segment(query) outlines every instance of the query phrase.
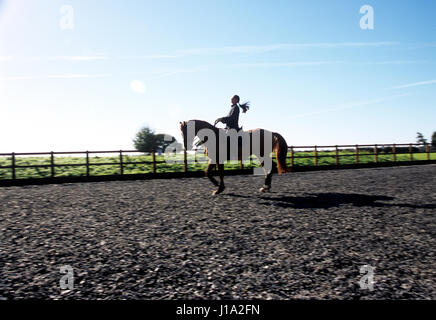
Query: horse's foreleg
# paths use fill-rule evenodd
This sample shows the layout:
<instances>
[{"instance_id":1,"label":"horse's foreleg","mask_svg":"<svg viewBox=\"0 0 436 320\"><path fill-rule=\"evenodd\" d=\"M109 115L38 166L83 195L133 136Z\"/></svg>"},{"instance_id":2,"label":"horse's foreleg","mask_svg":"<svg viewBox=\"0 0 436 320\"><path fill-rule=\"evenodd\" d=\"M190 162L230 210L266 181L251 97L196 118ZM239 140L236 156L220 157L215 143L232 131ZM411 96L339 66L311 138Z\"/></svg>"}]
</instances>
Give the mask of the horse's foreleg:
<instances>
[{"instance_id":1,"label":"horse's foreleg","mask_svg":"<svg viewBox=\"0 0 436 320\"><path fill-rule=\"evenodd\" d=\"M209 178L209 179L215 186L219 186L219 184L217 180L213 177L212 173L214 168L215 168L216 164L210 163L210 161L205 171L206 176Z\"/></svg>"},{"instance_id":2,"label":"horse's foreleg","mask_svg":"<svg viewBox=\"0 0 436 320\"><path fill-rule=\"evenodd\" d=\"M219 175L220 177L220 182L218 186L218 189L213 192L213 196L214 195L221 193L225 189L224 182L224 164L218 164Z\"/></svg>"}]
</instances>

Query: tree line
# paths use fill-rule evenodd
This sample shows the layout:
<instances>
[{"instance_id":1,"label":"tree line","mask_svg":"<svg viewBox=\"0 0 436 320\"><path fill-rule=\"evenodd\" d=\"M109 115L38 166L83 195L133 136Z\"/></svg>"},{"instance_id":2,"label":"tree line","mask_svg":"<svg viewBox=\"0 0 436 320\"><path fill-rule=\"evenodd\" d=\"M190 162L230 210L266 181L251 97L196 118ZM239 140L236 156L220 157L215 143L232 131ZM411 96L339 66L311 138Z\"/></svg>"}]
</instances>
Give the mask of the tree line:
<instances>
[{"instance_id":1,"label":"tree line","mask_svg":"<svg viewBox=\"0 0 436 320\"><path fill-rule=\"evenodd\" d=\"M178 150L182 148L182 144L178 143L176 138L170 135L166 134L157 134L154 130L149 127L145 126L138 131L133 141L135 149L142 152L150 152L155 151L159 153L164 152L166 148L170 145Z\"/></svg>"},{"instance_id":2,"label":"tree line","mask_svg":"<svg viewBox=\"0 0 436 320\"><path fill-rule=\"evenodd\" d=\"M417 143L424 144L428 142L427 140L421 132L417 132L417 138L416 136ZM432 148L436 148L436 131L434 132L433 133L431 139L431 144Z\"/></svg>"}]
</instances>

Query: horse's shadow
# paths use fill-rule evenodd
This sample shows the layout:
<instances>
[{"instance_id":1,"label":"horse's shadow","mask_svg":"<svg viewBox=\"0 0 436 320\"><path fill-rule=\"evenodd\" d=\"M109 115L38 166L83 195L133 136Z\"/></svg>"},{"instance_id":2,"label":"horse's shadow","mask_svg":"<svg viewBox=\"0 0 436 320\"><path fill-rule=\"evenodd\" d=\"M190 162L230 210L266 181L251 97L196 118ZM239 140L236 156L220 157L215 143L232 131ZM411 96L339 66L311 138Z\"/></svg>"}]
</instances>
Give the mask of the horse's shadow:
<instances>
[{"instance_id":1,"label":"horse's shadow","mask_svg":"<svg viewBox=\"0 0 436 320\"><path fill-rule=\"evenodd\" d=\"M259 204L266 205L273 205L284 208L289 208L302 209L306 208L319 209L319 208L326 209L340 206L341 205L350 205L358 207L370 206L373 207L395 207L422 208L426 209L431 208L436 208L436 204L428 204L418 205L403 203L386 203L386 201L392 201L396 198L388 196L347 193L310 193L303 196L287 196L283 195L271 196L263 195L257 198L260 200L267 200L265 201L260 201ZM232 193L226 194L234 197L251 198L250 196L239 195Z\"/></svg>"}]
</instances>

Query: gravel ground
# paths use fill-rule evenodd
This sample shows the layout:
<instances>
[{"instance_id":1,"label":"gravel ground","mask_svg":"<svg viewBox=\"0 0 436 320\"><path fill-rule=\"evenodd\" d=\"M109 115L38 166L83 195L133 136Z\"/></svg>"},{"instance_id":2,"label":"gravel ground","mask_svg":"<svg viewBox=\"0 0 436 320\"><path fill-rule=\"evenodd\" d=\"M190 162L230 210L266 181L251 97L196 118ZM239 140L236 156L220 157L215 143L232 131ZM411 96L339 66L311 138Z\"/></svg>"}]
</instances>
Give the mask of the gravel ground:
<instances>
[{"instance_id":1,"label":"gravel ground","mask_svg":"<svg viewBox=\"0 0 436 320\"><path fill-rule=\"evenodd\" d=\"M0 188L0 299L40 298L55 299L350 299L436 299L435 251L436 245L436 165L292 173L274 177L272 193L262 194L256 193L264 178L256 176L234 176L225 178L227 188L221 196L211 196L213 187L206 178L85 183ZM359 271L364 264L374 267L374 290L360 288L359 281L363 275ZM61 268L65 265L72 266L74 274L74 289L60 290Z\"/></svg>"}]
</instances>

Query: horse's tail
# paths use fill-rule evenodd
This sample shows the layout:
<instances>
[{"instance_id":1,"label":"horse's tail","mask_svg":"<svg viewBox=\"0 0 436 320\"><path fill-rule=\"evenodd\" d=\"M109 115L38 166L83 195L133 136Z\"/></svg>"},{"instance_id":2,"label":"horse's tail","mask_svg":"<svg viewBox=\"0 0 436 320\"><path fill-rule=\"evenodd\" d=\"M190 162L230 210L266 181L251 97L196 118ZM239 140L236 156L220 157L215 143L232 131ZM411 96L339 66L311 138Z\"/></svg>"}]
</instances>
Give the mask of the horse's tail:
<instances>
[{"instance_id":1,"label":"horse's tail","mask_svg":"<svg viewBox=\"0 0 436 320\"><path fill-rule=\"evenodd\" d=\"M290 170L287 166L286 160L288 149L288 148L287 144L285 140L281 135L277 133L273 133L274 150L277 161L278 173L281 174L283 173L290 172Z\"/></svg>"}]
</instances>

